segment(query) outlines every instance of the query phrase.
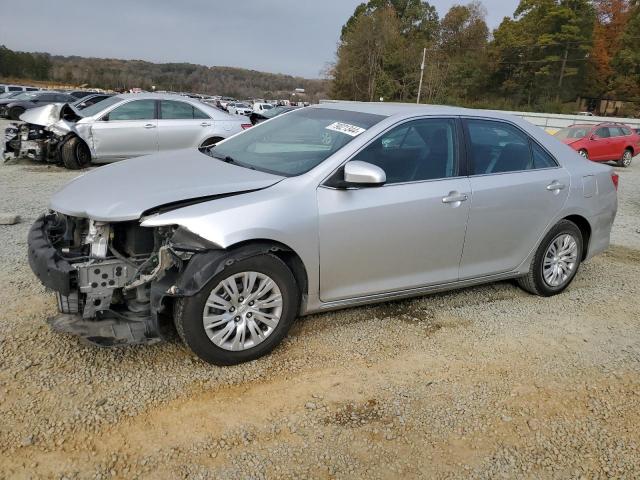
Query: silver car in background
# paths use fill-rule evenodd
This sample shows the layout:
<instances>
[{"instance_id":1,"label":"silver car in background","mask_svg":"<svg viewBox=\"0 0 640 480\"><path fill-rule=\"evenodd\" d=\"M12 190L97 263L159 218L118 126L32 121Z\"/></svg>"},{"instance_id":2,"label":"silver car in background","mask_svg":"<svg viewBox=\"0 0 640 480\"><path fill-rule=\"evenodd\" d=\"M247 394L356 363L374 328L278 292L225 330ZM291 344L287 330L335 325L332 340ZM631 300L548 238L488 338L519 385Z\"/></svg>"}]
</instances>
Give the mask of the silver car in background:
<instances>
[{"instance_id":1,"label":"silver car in background","mask_svg":"<svg viewBox=\"0 0 640 480\"><path fill-rule=\"evenodd\" d=\"M39 109L22 115L20 119L27 123L21 130L21 139L33 141L33 145L8 145L6 150L16 152L34 150L33 156L50 161L60 161L68 168L75 169L84 167L92 163L106 163L163 151L169 151L190 148L206 148L251 126L250 122L192 98L177 95L144 93L116 95L80 110L69 105ZM37 128L32 130L42 130L41 134L32 134L29 125L44 126L44 130Z\"/></svg>"},{"instance_id":2,"label":"silver car in background","mask_svg":"<svg viewBox=\"0 0 640 480\"><path fill-rule=\"evenodd\" d=\"M285 113L207 149L155 154L104 167L79 177L53 196L48 213L37 220L29 232L29 262L42 283L57 292L60 314L51 322L54 330L72 333L99 345L157 342L173 324L186 344L205 361L225 365L252 360L270 351L283 339L297 315L420 295L504 279L516 279L526 291L543 296L559 294L571 283L581 263L606 249L617 208L617 176L610 167L588 161L553 137L521 119L492 112L456 108L392 104L340 103L309 107Z\"/></svg>"}]
</instances>

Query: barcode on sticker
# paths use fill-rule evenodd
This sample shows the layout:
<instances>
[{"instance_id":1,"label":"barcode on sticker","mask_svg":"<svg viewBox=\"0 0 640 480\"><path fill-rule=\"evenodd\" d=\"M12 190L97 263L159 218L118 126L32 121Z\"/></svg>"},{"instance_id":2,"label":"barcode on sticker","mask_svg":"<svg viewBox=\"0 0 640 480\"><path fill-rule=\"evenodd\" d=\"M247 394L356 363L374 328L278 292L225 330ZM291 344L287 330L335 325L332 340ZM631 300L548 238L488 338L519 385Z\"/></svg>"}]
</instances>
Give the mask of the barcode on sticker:
<instances>
[{"instance_id":1,"label":"barcode on sticker","mask_svg":"<svg viewBox=\"0 0 640 480\"><path fill-rule=\"evenodd\" d=\"M324 128L328 130L334 131L348 135L354 137L364 132L366 129L353 125L345 123L340 122L336 122Z\"/></svg>"}]
</instances>

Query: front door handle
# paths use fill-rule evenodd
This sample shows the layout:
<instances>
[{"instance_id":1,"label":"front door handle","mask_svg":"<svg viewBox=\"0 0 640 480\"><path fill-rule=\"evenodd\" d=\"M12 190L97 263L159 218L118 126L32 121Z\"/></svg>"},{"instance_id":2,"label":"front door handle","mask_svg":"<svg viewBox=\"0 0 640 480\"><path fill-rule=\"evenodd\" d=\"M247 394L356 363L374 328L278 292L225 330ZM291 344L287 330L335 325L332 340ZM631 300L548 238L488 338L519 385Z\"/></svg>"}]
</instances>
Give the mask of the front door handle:
<instances>
[{"instance_id":1,"label":"front door handle","mask_svg":"<svg viewBox=\"0 0 640 480\"><path fill-rule=\"evenodd\" d=\"M203 127L206 127L211 126L211 123L206 122L202 122L200 125Z\"/></svg>"},{"instance_id":2,"label":"front door handle","mask_svg":"<svg viewBox=\"0 0 640 480\"><path fill-rule=\"evenodd\" d=\"M154 124L149 123L151 124L147 124L143 127L147 129L155 128L157 126Z\"/></svg>"},{"instance_id":3,"label":"front door handle","mask_svg":"<svg viewBox=\"0 0 640 480\"><path fill-rule=\"evenodd\" d=\"M442 198L442 203L446 204L459 203L466 201L469 197L465 194L460 194L459 192L453 191L446 196Z\"/></svg>"},{"instance_id":4,"label":"front door handle","mask_svg":"<svg viewBox=\"0 0 640 480\"><path fill-rule=\"evenodd\" d=\"M549 191L557 191L555 192L562 190L566 187L565 185L557 181L553 181L551 184L547 185L546 189Z\"/></svg>"}]
</instances>

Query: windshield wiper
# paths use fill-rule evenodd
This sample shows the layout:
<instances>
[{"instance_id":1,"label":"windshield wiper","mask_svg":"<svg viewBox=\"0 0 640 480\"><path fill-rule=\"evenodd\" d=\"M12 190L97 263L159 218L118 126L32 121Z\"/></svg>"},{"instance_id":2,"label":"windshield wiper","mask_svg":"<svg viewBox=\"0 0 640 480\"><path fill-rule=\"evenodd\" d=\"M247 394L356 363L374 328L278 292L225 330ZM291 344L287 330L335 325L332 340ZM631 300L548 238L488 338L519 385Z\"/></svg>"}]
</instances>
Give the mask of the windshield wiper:
<instances>
[{"instance_id":1,"label":"windshield wiper","mask_svg":"<svg viewBox=\"0 0 640 480\"><path fill-rule=\"evenodd\" d=\"M223 161L230 164L234 164L239 166L253 170L257 170L256 169L255 167L238 162L232 157L228 155L218 155L214 154L212 147L209 151L209 153L212 157Z\"/></svg>"},{"instance_id":2,"label":"windshield wiper","mask_svg":"<svg viewBox=\"0 0 640 480\"><path fill-rule=\"evenodd\" d=\"M221 160L227 163L236 163L234 159L231 156L227 155L216 155L211 147L209 150L210 155L214 158Z\"/></svg>"}]
</instances>

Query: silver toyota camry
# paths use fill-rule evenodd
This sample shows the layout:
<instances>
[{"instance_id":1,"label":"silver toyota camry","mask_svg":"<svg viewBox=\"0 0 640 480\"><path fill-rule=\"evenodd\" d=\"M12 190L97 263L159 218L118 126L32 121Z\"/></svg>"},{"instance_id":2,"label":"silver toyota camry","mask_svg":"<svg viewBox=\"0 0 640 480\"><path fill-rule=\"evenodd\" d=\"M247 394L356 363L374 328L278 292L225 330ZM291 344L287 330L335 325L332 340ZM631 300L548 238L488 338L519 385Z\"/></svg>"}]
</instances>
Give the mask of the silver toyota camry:
<instances>
[{"instance_id":1,"label":"silver toyota camry","mask_svg":"<svg viewBox=\"0 0 640 480\"><path fill-rule=\"evenodd\" d=\"M68 104L51 105L27 111L19 118L27 123L13 128L20 134L10 138L5 147L10 156L18 157L27 155L42 161L59 162L71 169L83 168L92 163L106 163L157 152L189 148L208 147L243 130L252 126L250 122L189 97L167 94L143 93L115 95L85 108L80 109Z\"/></svg>"},{"instance_id":2,"label":"silver toyota camry","mask_svg":"<svg viewBox=\"0 0 640 480\"><path fill-rule=\"evenodd\" d=\"M390 300L506 279L516 279L524 290L545 297L560 293L573 281L581 263L606 249L617 208L617 176L610 167L590 162L545 132L521 119L490 112L454 108L393 104L337 103L291 111L202 151L194 149L161 153L112 164L78 177L51 198L50 211L37 220L29 232L29 262L41 282L57 292L59 315L50 322L54 330L72 333L101 346L157 342L173 328L196 354L212 364L227 365L255 359L272 350L283 338L298 315Z\"/></svg>"}]
</instances>

